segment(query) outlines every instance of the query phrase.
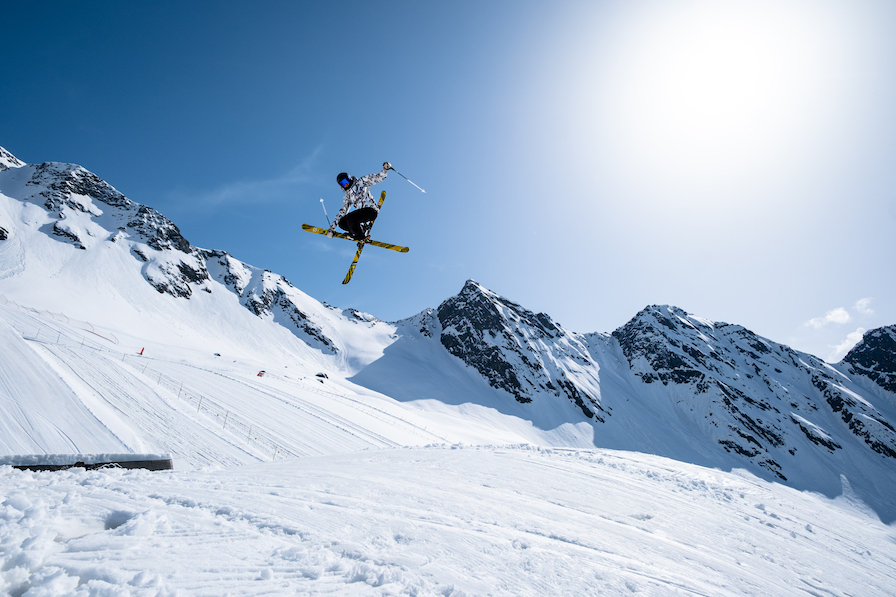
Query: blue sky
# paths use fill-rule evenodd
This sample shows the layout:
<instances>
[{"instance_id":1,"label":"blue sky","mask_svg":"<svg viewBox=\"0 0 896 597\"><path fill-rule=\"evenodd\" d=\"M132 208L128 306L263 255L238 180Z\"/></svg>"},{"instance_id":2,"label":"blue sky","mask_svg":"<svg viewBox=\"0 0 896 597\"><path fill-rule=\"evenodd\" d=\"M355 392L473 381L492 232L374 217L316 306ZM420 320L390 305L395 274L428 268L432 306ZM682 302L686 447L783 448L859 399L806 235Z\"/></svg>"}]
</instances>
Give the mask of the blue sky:
<instances>
[{"instance_id":1,"label":"blue sky","mask_svg":"<svg viewBox=\"0 0 896 597\"><path fill-rule=\"evenodd\" d=\"M134 200L154 207L174 221L194 246L226 250L239 259L284 275L305 292L334 306L358 308L390 321L436 306L471 278L577 332L612 331L648 304L673 304L710 319L738 324L824 358L836 357L860 330L896 323L896 234L896 9L891 2L866 0L690 1L461 1L451 2L153 2L19 3L3 8L4 58L0 64L0 144L25 162L66 161L85 165ZM412 248L406 256L367 247L351 284L341 285L355 246L301 232L301 223L325 224L320 197L332 217L342 201L334 176L342 170L360 176L377 170L385 159L428 192L423 194L394 174L376 188L389 194L372 236Z\"/></svg>"}]
</instances>

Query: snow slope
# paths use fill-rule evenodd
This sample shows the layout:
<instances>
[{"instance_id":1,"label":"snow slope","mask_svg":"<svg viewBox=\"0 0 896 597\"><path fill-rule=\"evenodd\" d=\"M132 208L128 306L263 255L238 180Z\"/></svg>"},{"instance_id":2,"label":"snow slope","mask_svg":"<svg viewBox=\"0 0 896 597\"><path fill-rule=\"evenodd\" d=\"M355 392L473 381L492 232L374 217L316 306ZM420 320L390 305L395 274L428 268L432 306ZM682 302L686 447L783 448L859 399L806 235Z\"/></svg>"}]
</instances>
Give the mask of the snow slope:
<instances>
[{"instance_id":1,"label":"snow slope","mask_svg":"<svg viewBox=\"0 0 896 597\"><path fill-rule=\"evenodd\" d=\"M259 378L259 364L250 358L217 357L209 352L149 346L141 356L81 330L22 309L11 310L10 303L0 306L0 384L5 432L0 438L0 453L160 452L173 454L177 469L244 464L279 458L351 452L366 449L448 442L530 441L525 435L497 432L488 426L459 418L456 414L431 412L341 381L289 373L288 366Z\"/></svg>"},{"instance_id":2,"label":"snow slope","mask_svg":"<svg viewBox=\"0 0 896 597\"><path fill-rule=\"evenodd\" d=\"M896 518L896 395L885 386L896 359L896 352L883 342L864 361L835 368L814 357L758 336L740 326L709 322L672 306L650 306L613 334L582 335L562 328L544 314L535 314L469 280L460 293L438 307L398 323L397 340L376 360L348 379L411 404L427 403L462 409L468 417L489 418L495 428L517 420L516 431L543 445L610 448L640 451L725 470L745 468L760 477L834 497L841 493L841 475L846 475L853 487L888 523ZM868 338L891 338L888 334L869 334Z\"/></svg>"},{"instance_id":3,"label":"snow slope","mask_svg":"<svg viewBox=\"0 0 896 597\"><path fill-rule=\"evenodd\" d=\"M72 164L26 165L0 149L0 454L171 453L176 471L26 473L0 467L0 586L9 595L337 594L408 595L677 594L747 595L822 594L891 595L894 550L896 414L896 330L875 330L837 367L729 324L711 323L672 306L650 306L613 334L579 334L469 281L457 296L404 321L385 323L371 315L320 303L277 274L241 262L226 252L196 248L160 213L133 202L90 172Z\"/></svg>"},{"instance_id":4,"label":"snow slope","mask_svg":"<svg viewBox=\"0 0 896 597\"><path fill-rule=\"evenodd\" d=\"M845 498L834 501L760 480L748 474L724 473L652 456L608 451L547 450L524 447L432 448L384 450L190 473L106 472L23 473L0 467L0 534L4 555L0 589L15 595L332 595L503 596L578 595L893 595L896 584L896 534Z\"/></svg>"}]
</instances>

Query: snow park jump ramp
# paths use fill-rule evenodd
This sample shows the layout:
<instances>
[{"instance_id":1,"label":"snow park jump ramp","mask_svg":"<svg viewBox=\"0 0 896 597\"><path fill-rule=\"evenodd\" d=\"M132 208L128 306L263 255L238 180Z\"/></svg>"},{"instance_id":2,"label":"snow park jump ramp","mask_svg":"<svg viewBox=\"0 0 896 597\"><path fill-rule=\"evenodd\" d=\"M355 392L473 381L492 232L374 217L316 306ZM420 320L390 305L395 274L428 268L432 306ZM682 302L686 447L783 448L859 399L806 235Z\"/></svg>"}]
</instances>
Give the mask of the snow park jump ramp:
<instances>
[{"instance_id":1,"label":"snow park jump ramp","mask_svg":"<svg viewBox=\"0 0 896 597\"><path fill-rule=\"evenodd\" d=\"M90 470L113 468L130 469L144 469L154 471L173 470L173 461L170 454L42 454L38 455L0 456L0 466L7 465L20 470L28 470L37 472L67 470L73 468L82 468Z\"/></svg>"}]
</instances>

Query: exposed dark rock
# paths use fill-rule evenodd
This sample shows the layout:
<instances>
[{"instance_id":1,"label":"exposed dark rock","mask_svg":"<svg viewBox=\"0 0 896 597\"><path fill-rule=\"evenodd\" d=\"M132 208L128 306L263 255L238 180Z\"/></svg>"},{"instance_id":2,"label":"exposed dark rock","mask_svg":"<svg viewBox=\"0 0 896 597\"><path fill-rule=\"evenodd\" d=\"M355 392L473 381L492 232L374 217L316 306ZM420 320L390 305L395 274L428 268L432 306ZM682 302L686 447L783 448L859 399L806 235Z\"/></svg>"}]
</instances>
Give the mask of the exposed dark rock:
<instances>
[{"instance_id":1,"label":"exposed dark rock","mask_svg":"<svg viewBox=\"0 0 896 597\"><path fill-rule=\"evenodd\" d=\"M864 440L867 445L876 452L885 456L896 459L896 434L892 425L883 418L881 414L865 403L856 400L834 383L815 374L812 378L812 382L821 393L833 412L838 414L854 435Z\"/></svg>"},{"instance_id":2,"label":"exposed dark rock","mask_svg":"<svg viewBox=\"0 0 896 597\"><path fill-rule=\"evenodd\" d=\"M0 147L0 171L6 170L11 167L20 167L26 165L22 161L18 159L9 152L2 147Z\"/></svg>"},{"instance_id":3,"label":"exposed dark rock","mask_svg":"<svg viewBox=\"0 0 896 597\"><path fill-rule=\"evenodd\" d=\"M65 206L81 211L86 211L83 203L72 198L72 194L90 197L110 206L121 208L129 207L132 203L126 197L96 175L79 166L56 162L47 162L35 167L34 173L26 185L45 188L40 194L45 198L45 207L49 210L58 210Z\"/></svg>"},{"instance_id":4,"label":"exposed dark rock","mask_svg":"<svg viewBox=\"0 0 896 597\"><path fill-rule=\"evenodd\" d=\"M692 396L681 401L683 412L688 412L687 403L705 395L713 404L705 418L717 429L728 431L716 440L727 450L784 479L783 466L771 454L797 453L793 442L802 437L829 452L842 448L842 443L815 431L817 427L807 419L782 413L780 406L811 416L825 406L838 416L848 432L860 439L875 452L891 458L896 452L896 435L890 422L865 400L859 401L840 388L836 372L819 359L766 340L741 327L720 323L713 324L694 318L676 307L650 306L613 334L634 375L647 385L658 382L669 388L670 396ZM854 371L867 376L887 390L896 379L893 356L896 352L896 332L883 328L872 333L847 358ZM804 388L815 385L823 400Z\"/></svg>"},{"instance_id":5,"label":"exposed dark rock","mask_svg":"<svg viewBox=\"0 0 896 597\"><path fill-rule=\"evenodd\" d=\"M285 317L297 331L299 331L309 339L319 343L317 347L323 351L332 354L338 353L338 349L333 340L326 336L320 327L291 300L289 295L278 285L282 283L288 288L292 288L281 276L265 271L262 277L262 282L249 293L245 300L245 306L255 314L261 317L272 316L276 319L279 315Z\"/></svg>"},{"instance_id":6,"label":"exposed dark rock","mask_svg":"<svg viewBox=\"0 0 896 597\"><path fill-rule=\"evenodd\" d=\"M885 390L896 393L896 325L871 330L865 333L861 342L857 345L844 357L843 361L850 364L854 372L867 377Z\"/></svg>"},{"instance_id":7,"label":"exposed dark rock","mask_svg":"<svg viewBox=\"0 0 896 597\"><path fill-rule=\"evenodd\" d=\"M175 249L184 253L190 253L192 249L191 245L181 234L177 226L157 211L147 206L140 206L127 223L128 227L143 235L146 240L146 244L157 250Z\"/></svg>"},{"instance_id":8,"label":"exposed dark rock","mask_svg":"<svg viewBox=\"0 0 896 597\"><path fill-rule=\"evenodd\" d=\"M809 440L817 445L822 446L833 452L838 449L842 449L843 448L829 437L818 432L814 429L804 424L804 423L801 419L791 415L791 420L796 424Z\"/></svg>"},{"instance_id":9,"label":"exposed dark rock","mask_svg":"<svg viewBox=\"0 0 896 597\"><path fill-rule=\"evenodd\" d=\"M183 277L188 281L192 283L200 283L209 279L208 271L204 268L194 268L180 261L177 265L178 269Z\"/></svg>"},{"instance_id":10,"label":"exposed dark rock","mask_svg":"<svg viewBox=\"0 0 896 597\"><path fill-rule=\"evenodd\" d=\"M530 404L540 392L563 396L578 407L585 416L603 421L596 413L602 410L600 404L563 372L546 366L547 357L544 351L557 351L557 357L594 368L583 345L581 351L560 349L557 340L566 339L570 347L578 342L543 313L536 314L485 289L470 279L458 295L443 302L435 312L441 329L440 342L447 351L478 371L492 387L506 391L519 403ZM428 337L432 333L424 320L420 325L420 332Z\"/></svg>"},{"instance_id":11,"label":"exposed dark rock","mask_svg":"<svg viewBox=\"0 0 896 597\"><path fill-rule=\"evenodd\" d=\"M72 232L61 227L57 221L53 227L53 235L63 238L71 242L76 247L80 249L86 249L79 237Z\"/></svg>"},{"instance_id":12,"label":"exposed dark rock","mask_svg":"<svg viewBox=\"0 0 896 597\"><path fill-rule=\"evenodd\" d=\"M279 299L278 304L283 313L288 317L296 327L309 337L319 342L323 346L322 350L334 354L338 353L338 349L333 341L325 335L319 326L315 323L291 301L285 296L281 295Z\"/></svg>"},{"instance_id":13,"label":"exposed dark rock","mask_svg":"<svg viewBox=\"0 0 896 597\"><path fill-rule=\"evenodd\" d=\"M662 307L652 306L640 312L636 317L613 333L630 365L640 359L645 360L650 370L636 369L635 374L646 383L661 382L666 386L670 383L681 384L701 381L705 375L697 367L702 366L713 371L717 370L716 364L708 363L703 352L697 346L676 347L658 325L672 332L679 330L676 324L668 317L662 313ZM686 316L684 312L671 307L671 312L677 315Z\"/></svg>"}]
</instances>

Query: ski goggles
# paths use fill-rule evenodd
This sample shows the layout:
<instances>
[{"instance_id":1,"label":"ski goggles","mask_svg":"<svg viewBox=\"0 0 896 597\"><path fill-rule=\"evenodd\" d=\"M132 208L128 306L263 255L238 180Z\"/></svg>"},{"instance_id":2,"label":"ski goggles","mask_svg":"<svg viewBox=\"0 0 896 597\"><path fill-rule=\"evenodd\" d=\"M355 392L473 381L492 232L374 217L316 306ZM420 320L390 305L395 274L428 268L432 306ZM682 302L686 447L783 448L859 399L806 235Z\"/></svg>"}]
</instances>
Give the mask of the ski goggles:
<instances>
[{"instance_id":1,"label":"ski goggles","mask_svg":"<svg viewBox=\"0 0 896 597\"><path fill-rule=\"evenodd\" d=\"M351 178L347 177L347 178L340 179L338 182L342 188L347 189L350 185L351 187Z\"/></svg>"}]
</instances>

